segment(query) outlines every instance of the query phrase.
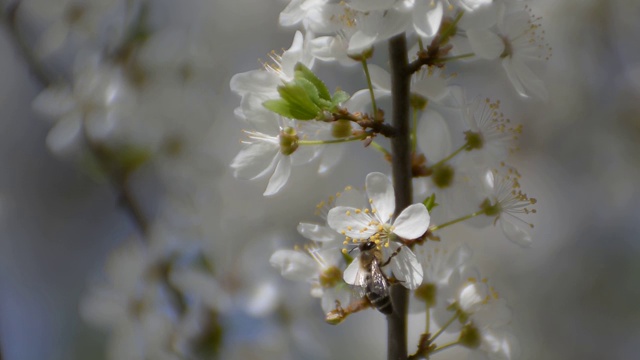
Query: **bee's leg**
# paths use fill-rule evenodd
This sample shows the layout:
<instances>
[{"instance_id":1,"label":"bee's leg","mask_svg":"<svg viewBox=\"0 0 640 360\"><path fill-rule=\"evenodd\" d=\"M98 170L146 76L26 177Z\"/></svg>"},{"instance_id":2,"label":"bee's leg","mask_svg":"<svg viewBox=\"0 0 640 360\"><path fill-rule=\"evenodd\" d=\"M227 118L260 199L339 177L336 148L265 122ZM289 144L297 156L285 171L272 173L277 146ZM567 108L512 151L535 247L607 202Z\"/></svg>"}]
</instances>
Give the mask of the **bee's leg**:
<instances>
[{"instance_id":1,"label":"bee's leg","mask_svg":"<svg viewBox=\"0 0 640 360\"><path fill-rule=\"evenodd\" d=\"M380 265L380 267L383 267L389 264L392 258L396 256L405 245L402 245L396 249L389 257L385 262Z\"/></svg>"}]
</instances>

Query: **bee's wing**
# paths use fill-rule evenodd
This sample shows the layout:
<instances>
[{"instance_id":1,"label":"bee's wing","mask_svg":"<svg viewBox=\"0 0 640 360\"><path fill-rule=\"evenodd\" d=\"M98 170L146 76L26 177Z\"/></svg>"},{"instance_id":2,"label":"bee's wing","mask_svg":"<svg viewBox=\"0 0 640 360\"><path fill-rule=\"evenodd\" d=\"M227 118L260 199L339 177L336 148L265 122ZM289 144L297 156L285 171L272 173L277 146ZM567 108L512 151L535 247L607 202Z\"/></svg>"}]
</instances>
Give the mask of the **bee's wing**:
<instances>
[{"instance_id":1,"label":"bee's wing","mask_svg":"<svg viewBox=\"0 0 640 360\"><path fill-rule=\"evenodd\" d=\"M364 296L366 288L367 282L367 271L361 268L360 263L360 255L358 255L349 265L343 272L343 279L347 284L352 285L360 297Z\"/></svg>"},{"instance_id":2,"label":"bee's wing","mask_svg":"<svg viewBox=\"0 0 640 360\"><path fill-rule=\"evenodd\" d=\"M371 285L370 290L375 293L381 296L387 296L388 292L389 283L385 275L380 268L377 262L375 259L371 266L372 267L371 272Z\"/></svg>"}]
</instances>

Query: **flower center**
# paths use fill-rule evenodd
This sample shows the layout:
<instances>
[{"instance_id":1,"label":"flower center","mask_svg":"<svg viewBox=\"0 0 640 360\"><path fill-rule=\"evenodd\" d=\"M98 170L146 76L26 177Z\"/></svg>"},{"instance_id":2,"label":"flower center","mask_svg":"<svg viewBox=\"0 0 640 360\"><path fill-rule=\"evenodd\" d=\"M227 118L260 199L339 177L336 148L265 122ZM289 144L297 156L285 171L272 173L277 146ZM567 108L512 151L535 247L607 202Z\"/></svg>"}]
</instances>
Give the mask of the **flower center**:
<instances>
[{"instance_id":1,"label":"flower center","mask_svg":"<svg viewBox=\"0 0 640 360\"><path fill-rule=\"evenodd\" d=\"M298 143L299 139L296 132L294 128L290 127L285 127L280 133L279 140L280 138L280 150L283 155L291 155L299 147Z\"/></svg>"}]
</instances>

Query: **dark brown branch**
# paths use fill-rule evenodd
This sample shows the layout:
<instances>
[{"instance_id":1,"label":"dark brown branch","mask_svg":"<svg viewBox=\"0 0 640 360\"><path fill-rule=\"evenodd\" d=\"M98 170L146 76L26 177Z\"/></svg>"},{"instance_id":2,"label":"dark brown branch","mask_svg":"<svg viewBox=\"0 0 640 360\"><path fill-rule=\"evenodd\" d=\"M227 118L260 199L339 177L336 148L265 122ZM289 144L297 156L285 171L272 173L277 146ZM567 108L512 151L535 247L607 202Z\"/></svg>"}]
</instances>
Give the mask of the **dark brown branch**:
<instances>
[{"instance_id":1,"label":"dark brown branch","mask_svg":"<svg viewBox=\"0 0 640 360\"><path fill-rule=\"evenodd\" d=\"M393 155L392 162L392 173L396 202L396 216L412 203L412 181L410 147L410 74L408 65L406 37L403 33L392 38L389 42L389 51L392 86L392 123L397 135L391 139L391 146ZM391 294L394 312L387 317L388 341L388 360L407 360L407 322L408 290L402 286L394 285L391 290Z\"/></svg>"}]
</instances>

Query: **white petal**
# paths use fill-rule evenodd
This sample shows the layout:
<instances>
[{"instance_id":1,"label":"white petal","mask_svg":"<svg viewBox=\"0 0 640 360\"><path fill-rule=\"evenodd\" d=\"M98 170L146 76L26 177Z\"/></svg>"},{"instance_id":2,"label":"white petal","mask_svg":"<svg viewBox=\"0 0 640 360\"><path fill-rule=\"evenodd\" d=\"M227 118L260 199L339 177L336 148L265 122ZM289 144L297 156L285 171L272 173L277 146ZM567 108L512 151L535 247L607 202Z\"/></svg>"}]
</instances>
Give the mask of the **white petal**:
<instances>
[{"instance_id":1,"label":"white petal","mask_svg":"<svg viewBox=\"0 0 640 360\"><path fill-rule=\"evenodd\" d=\"M389 72L388 72L379 66L372 64L369 67L369 71L372 83L374 87L378 89L390 91L391 89L391 81Z\"/></svg>"},{"instance_id":2,"label":"white petal","mask_svg":"<svg viewBox=\"0 0 640 360\"><path fill-rule=\"evenodd\" d=\"M302 20L306 14L306 10L301 7L305 0L292 0L279 15L279 22L281 26L290 26L294 25Z\"/></svg>"},{"instance_id":3,"label":"white petal","mask_svg":"<svg viewBox=\"0 0 640 360\"><path fill-rule=\"evenodd\" d=\"M345 103L344 106L351 112L368 112L372 109L367 107L371 102L370 90L366 89L362 89L353 94ZM386 90L374 89L374 98L379 99L391 95L391 92Z\"/></svg>"},{"instance_id":4,"label":"white petal","mask_svg":"<svg viewBox=\"0 0 640 360\"><path fill-rule=\"evenodd\" d=\"M278 250L273 253L269 261L272 266L279 269L283 277L290 280L304 281L313 277L317 272L317 265L311 257L298 251L284 249L286 250Z\"/></svg>"},{"instance_id":5,"label":"white petal","mask_svg":"<svg viewBox=\"0 0 640 360\"><path fill-rule=\"evenodd\" d=\"M275 160L279 150L279 145L266 142L257 142L246 145L233 160L230 166L234 169L234 175L236 178L247 179L254 179L264 175L275 166Z\"/></svg>"},{"instance_id":6,"label":"white petal","mask_svg":"<svg viewBox=\"0 0 640 360\"><path fill-rule=\"evenodd\" d=\"M352 285L361 286L359 279L358 281L360 267L359 262L360 264L360 255L357 255L349 265L343 272L343 279L347 284Z\"/></svg>"},{"instance_id":7,"label":"white petal","mask_svg":"<svg viewBox=\"0 0 640 360\"><path fill-rule=\"evenodd\" d=\"M291 159L289 156L285 156L281 154L278 154L278 157L280 157L275 170L269 181L269 182L265 191L263 194L265 196L270 196L275 194L282 189L282 188L286 183L291 173Z\"/></svg>"},{"instance_id":8,"label":"white petal","mask_svg":"<svg viewBox=\"0 0 640 360\"><path fill-rule=\"evenodd\" d=\"M515 74L524 87L526 88L527 94L522 96L532 95L541 100L546 101L548 98L548 93L543 81L535 75L535 74L522 60L517 57L513 57L511 61L511 65Z\"/></svg>"},{"instance_id":9,"label":"white petal","mask_svg":"<svg viewBox=\"0 0 640 360\"><path fill-rule=\"evenodd\" d=\"M502 64L508 77L515 89L518 94L523 97L528 97L527 93L518 75L515 67L513 61L513 57L508 57L502 60Z\"/></svg>"},{"instance_id":10,"label":"white petal","mask_svg":"<svg viewBox=\"0 0 640 360\"><path fill-rule=\"evenodd\" d=\"M438 112L429 109L425 111L418 124L417 135L417 139L418 145L430 163L435 163L452 153L452 146L451 135L447 123L444 119Z\"/></svg>"},{"instance_id":11,"label":"white petal","mask_svg":"<svg viewBox=\"0 0 640 360\"><path fill-rule=\"evenodd\" d=\"M486 286L482 283L476 282L466 284L461 290L459 296L459 303L462 309L466 312L474 312L478 306L482 304L485 299L487 295Z\"/></svg>"},{"instance_id":12,"label":"white petal","mask_svg":"<svg viewBox=\"0 0 640 360\"><path fill-rule=\"evenodd\" d=\"M332 144L327 146L323 150L322 155L318 171L319 174L325 174L332 168L340 162L344 153L345 148L344 144Z\"/></svg>"},{"instance_id":13,"label":"white petal","mask_svg":"<svg viewBox=\"0 0 640 360\"><path fill-rule=\"evenodd\" d=\"M499 220L500 226L505 236L511 241L523 247L527 247L531 246L532 242L532 238L529 232L530 226L529 224L515 217L507 216L504 213Z\"/></svg>"},{"instance_id":14,"label":"white petal","mask_svg":"<svg viewBox=\"0 0 640 360\"><path fill-rule=\"evenodd\" d=\"M427 209L424 204L418 203L405 208L397 218L393 221L393 233L405 239L411 240L420 237L427 231L430 220L430 216Z\"/></svg>"},{"instance_id":15,"label":"white petal","mask_svg":"<svg viewBox=\"0 0 640 360\"><path fill-rule=\"evenodd\" d=\"M230 83L230 87L232 91L241 95L251 92L266 94L277 94L277 86L280 82L279 78L274 74L264 70L253 70L247 72L235 74L231 79Z\"/></svg>"},{"instance_id":16,"label":"white petal","mask_svg":"<svg viewBox=\"0 0 640 360\"><path fill-rule=\"evenodd\" d=\"M427 1L421 1L416 4L413 12L414 28L419 35L423 37L431 37L438 31L443 17L443 9L440 1L437 2L435 8Z\"/></svg>"},{"instance_id":17,"label":"white petal","mask_svg":"<svg viewBox=\"0 0 640 360\"><path fill-rule=\"evenodd\" d=\"M33 101L32 104L34 110L43 115L54 118L59 117L69 112L74 108L75 102L69 90L69 89L61 87L51 87L41 92Z\"/></svg>"},{"instance_id":18,"label":"white petal","mask_svg":"<svg viewBox=\"0 0 640 360\"><path fill-rule=\"evenodd\" d=\"M416 256L408 247L404 246L391 261L391 268L396 279L400 280L402 285L411 290L415 289L421 285L423 278L423 269ZM398 243L392 242L389 248L394 251L401 246Z\"/></svg>"},{"instance_id":19,"label":"white petal","mask_svg":"<svg viewBox=\"0 0 640 360\"><path fill-rule=\"evenodd\" d=\"M262 282L253 290L245 306L247 313L256 317L264 317L274 312L281 300L281 296L280 289L272 282Z\"/></svg>"},{"instance_id":20,"label":"white petal","mask_svg":"<svg viewBox=\"0 0 640 360\"><path fill-rule=\"evenodd\" d=\"M467 36L473 51L476 55L482 58L492 60L498 58L504 51L505 43L496 33L486 29L467 30Z\"/></svg>"},{"instance_id":21,"label":"white petal","mask_svg":"<svg viewBox=\"0 0 640 360\"><path fill-rule=\"evenodd\" d=\"M366 181L366 192L371 202L372 210L376 210L376 215L382 223L386 223L394 214L395 208L395 196L393 187L391 182L385 174L377 172L367 174Z\"/></svg>"},{"instance_id":22,"label":"white petal","mask_svg":"<svg viewBox=\"0 0 640 360\"><path fill-rule=\"evenodd\" d=\"M339 206L330 210L327 217L327 221L330 227L334 230L349 237L356 239L367 239L376 233L377 229L373 226L369 225L373 219L371 216L356 208Z\"/></svg>"},{"instance_id":23,"label":"white petal","mask_svg":"<svg viewBox=\"0 0 640 360\"><path fill-rule=\"evenodd\" d=\"M359 11L366 11L385 10L390 9L394 4L397 0L351 0L348 5L352 8Z\"/></svg>"},{"instance_id":24,"label":"white petal","mask_svg":"<svg viewBox=\"0 0 640 360\"><path fill-rule=\"evenodd\" d=\"M338 234L330 228L326 226L322 226L317 224L304 223L300 223L297 227L297 231L303 236L308 239L314 241L325 242L332 241L336 239Z\"/></svg>"},{"instance_id":25,"label":"white petal","mask_svg":"<svg viewBox=\"0 0 640 360\"><path fill-rule=\"evenodd\" d=\"M38 57L46 57L52 54L62 46L66 40L69 33L69 28L64 21L58 21L48 28L39 40L37 46L36 45Z\"/></svg>"},{"instance_id":26,"label":"white petal","mask_svg":"<svg viewBox=\"0 0 640 360\"><path fill-rule=\"evenodd\" d=\"M82 123L80 117L76 114L73 116L64 118L56 123L56 125L48 132L46 139L46 143L49 149L55 154L62 157L71 156L75 154L81 150L83 142L82 129Z\"/></svg>"},{"instance_id":27,"label":"white petal","mask_svg":"<svg viewBox=\"0 0 640 360\"><path fill-rule=\"evenodd\" d=\"M473 11L466 11L464 15L459 22L458 25L462 30L489 28L496 24L498 20L499 11L499 7L496 3L489 0L490 1L475 1L471 2L467 1L467 5L473 9Z\"/></svg>"},{"instance_id":28,"label":"white petal","mask_svg":"<svg viewBox=\"0 0 640 360\"><path fill-rule=\"evenodd\" d=\"M349 45L347 50L348 54L355 55L359 54L371 47L374 43L378 37L377 33L375 34L367 34L362 31L358 31L353 34L349 42Z\"/></svg>"}]
</instances>

